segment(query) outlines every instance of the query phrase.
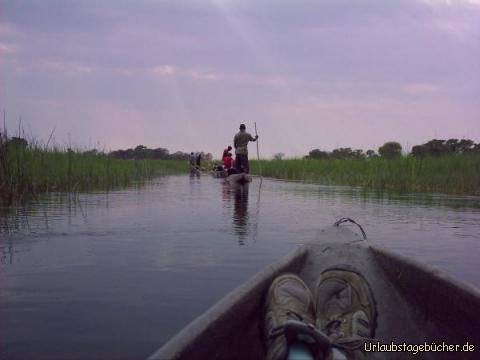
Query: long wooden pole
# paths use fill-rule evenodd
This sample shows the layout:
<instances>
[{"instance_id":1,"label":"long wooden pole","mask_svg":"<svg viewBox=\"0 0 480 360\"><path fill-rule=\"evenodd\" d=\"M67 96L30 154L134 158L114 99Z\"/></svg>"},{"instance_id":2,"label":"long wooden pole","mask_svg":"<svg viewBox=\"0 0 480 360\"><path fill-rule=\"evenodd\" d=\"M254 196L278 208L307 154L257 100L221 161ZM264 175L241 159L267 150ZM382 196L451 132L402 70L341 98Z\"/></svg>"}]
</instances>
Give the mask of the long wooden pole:
<instances>
[{"instance_id":1,"label":"long wooden pole","mask_svg":"<svg viewBox=\"0 0 480 360\"><path fill-rule=\"evenodd\" d=\"M259 152L259 142L257 137L256 141L257 153L257 159L259 162L260 175L262 176L262 170L260 161ZM255 135L258 136L256 122L254 123L255 129Z\"/></svg>"}]
</instances>

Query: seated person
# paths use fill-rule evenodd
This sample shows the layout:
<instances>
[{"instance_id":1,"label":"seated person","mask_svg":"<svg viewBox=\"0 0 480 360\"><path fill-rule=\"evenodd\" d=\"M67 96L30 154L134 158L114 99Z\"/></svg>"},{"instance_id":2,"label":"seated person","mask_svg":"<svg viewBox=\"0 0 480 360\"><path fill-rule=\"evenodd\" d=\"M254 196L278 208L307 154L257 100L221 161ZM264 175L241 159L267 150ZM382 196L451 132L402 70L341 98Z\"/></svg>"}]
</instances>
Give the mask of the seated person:
<instances>
[{"instance_id":1,"label":"seated person","mask_svg":"<svg viewBox=\"0 0 480 360\"><path fill-rule=\"evenodd\" d=\"M224 169L228 170L228 169L232 168L233 163L232 154L228 152L224 158L223 159Z\"/></svg>"},{"instance_id":2,"label":"seated person","mask_svg":"<svg viewBox=\"0 0 480 360\"><path fill-rule=\"evenodd\" d=\"M225 149L224 150L222 156L222 161L225 156L226 158L227 153L229 153L232 148L233 147L229 146Z\"/></svg>"}]
</instances>

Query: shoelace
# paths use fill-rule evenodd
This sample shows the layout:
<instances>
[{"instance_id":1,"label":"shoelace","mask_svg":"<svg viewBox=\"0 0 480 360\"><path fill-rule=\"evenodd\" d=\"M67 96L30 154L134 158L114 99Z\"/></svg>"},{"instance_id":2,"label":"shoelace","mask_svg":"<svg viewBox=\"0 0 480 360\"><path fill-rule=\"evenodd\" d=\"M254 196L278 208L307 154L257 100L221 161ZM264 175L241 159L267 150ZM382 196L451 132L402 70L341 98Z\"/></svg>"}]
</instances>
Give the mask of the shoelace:
<instances>
[{"instance_id":1,"label":"shoelace","mask_svg":"<svg viewBox=\"0 0 480 360\"><path fill-rule=\"evenodd\" d=\"M284 325L280 325L271 329L269 336L269 339L273 339L281 335L283 335L284 331ZM294 311L287 311L286 313L287 317L296 320L300 321L305 322L303 317L301 315Z\"/></svg>"},{"instance_id":2,"label":"shoelace","mask_svg":"<svg viewBox=\"0 0 480 360\"><path fill-rule=\"evenodd\" d=\"M339 328L343 321L339 319L334 319L327 323L323 330L317 328L312 324L307 323L301 315L293 311L289 311L285 314L293 320L301 321L310 327L317 329L317 331L322 333L325 339L321 341L323 349L327 346L335 347L335 348L346 351L353 351L362 349L364 343L368 341L376 342L377 340L373 338L356 336L348 337L343 337L344 334L340 332ZM285 334L285 325L280 325L273 328L270 332L269 339L273 339ZM335 335L340 335L334 341L327 341L332 339Z\"/></svg>"}]
</instances>

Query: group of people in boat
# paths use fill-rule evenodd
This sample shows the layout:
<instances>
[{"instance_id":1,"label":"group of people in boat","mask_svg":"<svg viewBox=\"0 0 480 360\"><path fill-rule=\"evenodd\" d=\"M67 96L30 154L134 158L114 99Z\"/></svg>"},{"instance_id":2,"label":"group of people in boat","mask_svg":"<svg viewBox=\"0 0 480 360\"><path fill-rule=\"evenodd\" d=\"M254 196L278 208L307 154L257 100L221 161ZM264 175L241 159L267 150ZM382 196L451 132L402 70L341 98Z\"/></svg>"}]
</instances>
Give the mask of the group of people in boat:
<instances>
[{"instance_id":1,"label":"group of people in boat","mask_svg":"<svg viewBox=\"0 0 480 360\"><path fill-rule=\"evenodd\" d=\"M201 153L196 154L193 152L191 152L190 155L189 160L190 166L190 170L192 174L199 174L201 169L201 164L202 158Z\"/></svg>"},{"instance_id":2,"label":"group of people in boat","mask_svg":"<svg viewBox=\"0 0 480 360\"><path fill-rule=\"evenodd\" d=\"M249 173L248 148L248 143L251 141L257 141L258 135L257 134L254 138L250 133L246 132L246 126L242 123L239 128L239 132L234 136L233 143L235 150L235 160L233 159L231 149L232 151L232 146L228 146L223 152L222 157L223 170L227 172L229 175L239 173ZM218 167L216 170L220 170Z\"/></svg>"}]
</instances>

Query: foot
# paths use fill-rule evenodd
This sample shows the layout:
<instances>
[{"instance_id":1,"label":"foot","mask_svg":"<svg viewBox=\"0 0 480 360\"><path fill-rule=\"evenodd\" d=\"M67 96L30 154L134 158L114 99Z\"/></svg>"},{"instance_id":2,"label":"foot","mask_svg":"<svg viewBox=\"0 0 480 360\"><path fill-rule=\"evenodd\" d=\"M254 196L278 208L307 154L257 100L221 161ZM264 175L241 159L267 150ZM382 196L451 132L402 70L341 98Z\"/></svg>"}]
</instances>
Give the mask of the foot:
<instances>
[{"instance_id":1,"label":"foot","mask_svg":"<svg viewBox=\"0 0 480 360\"><path fill-rule=\"evenodd\" d=\"M284 332L284 328L287 322L291 320L296 320L308 324L313 327L315 320L314 304L312 294L306 285L297 275L291 274L285 274L276 278L272 283L267 294L264 324L264 332L267 351L267 355L266 359L271 360L286 359L288 352L288 348L287 339Z\"/></svg>"},{"instance_id":2,"label":"foot","mask_svg":"<svg viewBox=\"0 0 480 360\"><path fill-rule=\"evenodd\" d=\"M363 344L367 339L373 338L376 325L376 307L372 291L364 277L357 272L349 269L334 268L321 272L316 289L316 311L317 315L316 324L330 339L334 346L342 352L347 355L347 359L364 359Z\"/></svg>"}]
</instances>

